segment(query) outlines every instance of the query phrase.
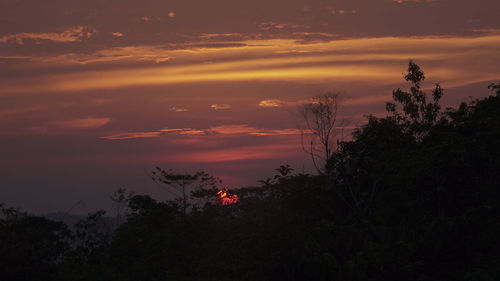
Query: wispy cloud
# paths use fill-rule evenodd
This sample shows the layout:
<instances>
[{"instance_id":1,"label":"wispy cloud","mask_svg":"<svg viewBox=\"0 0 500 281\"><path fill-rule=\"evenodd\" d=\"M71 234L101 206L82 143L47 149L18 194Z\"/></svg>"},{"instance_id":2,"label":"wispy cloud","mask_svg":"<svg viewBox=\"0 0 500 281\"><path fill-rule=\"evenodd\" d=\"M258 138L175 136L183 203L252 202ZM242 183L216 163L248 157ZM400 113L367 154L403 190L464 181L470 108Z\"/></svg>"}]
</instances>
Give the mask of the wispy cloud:
<instances>
[{"instance_id":1,"label":"wispy cloud","mask_svg":"<svg viewBox=\"0 0 500 281\"><path fill-rule=\"evenodd\" d=\"M30 40L39 41L43 40L50 41L58 43L75 42L79 42L85 39L89 39L96 31L92 28L84 26L76 26L66 29L61 32L37 33L32 33L26 32L14 34L10 34L0 37L0 43L12 43L20 45L24 44L25 40Z\"/></svg>"},{"instance_id":2,"label":"wispy cloud","mask_svg":"<svg viewBox=\"0 0 500 281\"><path fill-rule=\"evenodd\" d=\"M225 40L230 39L235 40L239 40L248 38L248 34L238 33L203 33L199 35L200 40L201 39L216 40Z\"/></svg>"},{"instance_id":3,"label":"wispy cloud","mask_svg":"<svg viewBox=\"0 0 500 281\"><path fill-rule=\"evenodd\" d=\"M207 131L205 130L190 129L186 129L186 130L181 131L176 134L180 135L207 135Z\"/></svg>"},{"instance_id":4,"label":"wispy cloud","mask_svg":"<svg viewBox=\"0 0 500 281\"><path fill-rule=\"evenodd\" d=\"M258 105L259 107L270 108L276 107L280 107L284 105L283 101L276 99L271 99L267 100L261 100Z\"/></svg>"},{"instance_id":5,"label":"wispy cloud","mask_svg":"<svg viewBox=\"0 0 500 281\"><path fill-rule=\"evenodd\" d=\"M87 118L80 118L65 120L49 122L51 126L63 129L94 129L99 128L107 124L111 121L111 118L106 118L108 117L102 118L89 117Z\"/></svg>"},{"instance_id":6,"label":"wispy cloud","mask_svg":"<svg viewBox=\"0 0 500 281\"><path fill-rule=\"evenodd\" d=\"M300 25L289 23L283 23L267 22L263 22L259 24L259 28L263 30L276 30L289 29L293 29L301 27Z\"/></svg>"},{"instance_id":7,"label":"wispy cloud","mask_svg":"<svg viewBox=\"0 0 500 281\"><path fill-rule=\"evenodd\" d=\"M296 129L275 129L259 128L253 127L246 125L224 125L212 127L207 130L207 133L211 134L228 135L255 135L259 136L280 135L286 135L301 134L300 130Z\"/></svg>"},{"instance_id":8,"label":"wispy cloud","mask_svg":"<svg viewBox=\"0 0 500 281\"><path fill-rule=\"evenodd\" d=\"M383 95L379 95L375 96L353 97L346 96L346 97L342 96L339 100L339 104L343 106L351 106L373 104L380 104L390 99L390 97ZM293 101L288 101L277 99L268 99L264 100L261 100L258 104L259 107L266 108L289 107L299 106L299 105L312 102L312 99L304 99Z\"/></svg>"},{"instance_id":9,"label":"wispy cloud","mask_svg":"<svg viewBox=\"0 0 500 281\"><path fill-rule=\"evenodd\" d=\"M163 128L165 129L160 129L159 132L172 133L177 133L187 130L191 130L191 128L177 128L173 129L169 128Z\"/></svg>"},{"instance_id":10,"label":"wispy cloud","mask_svg":"<svg viewBox=\"0 0 500 281\"><path fill-rule=\"evenodd\" d=\"M117 133L101 137L101 138L113 140L118 140L138 138L151 138L158 137L163 134L182 136L245 136L243 135L252 136L267 136L290 135L297 135L301 134L301 130L289 128L281 129L258 128L243 124L239 124L237 125L227 125L213 126L206 129L186 128L164 128L156 131L142 132L127 132Z\"/></svg>"},{"instance_id":11,"label":"wispy cloud","mask_svg":"<svg viewBox=\"0 0 500 281\"><path fill-rule=\"evenodd\" d=\"M228 110L232 108L232 106L228 104L213 104L209 107L215 110Z\"/></svg>"},{"instance_id":12,"label":"wispy cloud","mask_svg":"<svg viewBox=\"0 0 500 281\"><path fill-rule=\"evenodd\" d=\"M125 140L129 139L146 138L150 138L159 137L161 133L162 132L155 131L151 131L153 132L131 132L114 134L106 136L101 137L101 138L111 140Z\"/></svg>"},{"instance_id":13,"label":"wispy cloud","mask_svg":"<svg viewBox=\"0 0 500 281\"><path fill-rule=\"evenodd\" d=\"M125 47L115 47L97 51L93 53L71 53L54 56L44 57L29 57L28 60L45 63L45 62L59 64L83 64L102 63L125 62L151 62L160 63L170 61L178 51L172 50L167 50L164 48L156 46L127 46Z\"/></svg>"},{"instance_id":14,"label":"wispy cloud","mask_svg":"<svg viewBox=\"0 0 500 281\"><path fill-rule=\"evenodd\" d=\"M265 145L263 146L247 146L237 148L219 149L208 151L186 153L172 156L169 160L178 162L199 163L207 163L228 162L246 160L269 159L289 156L292 151L297 151L297 145Z\"/></svg>"},{"instance_id":15,"label":"wispy cloud","mask_svg":"<svg viewBox=\"0 0 500 281\"><path fill-rule=\"evenodd\" d=\"M169 110L175 112L187 112L190 110L186 108L171 107Z\"/></svg>"},{"instance_id":16,"label":"wispy cloud","mask_svg":"<svg viewBox=\"0 0 500 281\"><path fill-rule=\"evenodd\" d=\"M365 81L373 86L390 84L401 79L401 65L406 64L409 58L422 62L434 63L439 61L438 67L430 70L434 78L453 87L495 79L499 70L497 65L484 60L478 60L477 57L496 57L500 55L500 51L497 47L500 43L500 35L488 35L480 37L460 38L446 37L408 38L376 38L341 40L303 44L290 40L266 40L244 41L244 47L233 47L172 49L157 47L130 47L116 48L99 52L99 55L74 55L71 59L84 63L126 60L164 62L168 62L143 67L119 68L108 67L104 69L89 70L67 74L53 74L32 79L11 79L8 84L0 89L0 93L53 92L66 92L90 90L189 83L237 81L288 81L309 83L337 81L358 83ZM228 109L222 104L214 104L213 109ZM58 57L63 64L65 58Z\"/></svg>"},{"instance_id":17,"label":"wispy cloud","mask_svg":"<svg viewBox=\"0 0 500 281\"><path fill-rule=\"evenodd\" d=\"M357 14L357 10L351 9L340 8L329 6L326 7L327 11L333 15L340 15Z\"/></svg>"}]
</instances>

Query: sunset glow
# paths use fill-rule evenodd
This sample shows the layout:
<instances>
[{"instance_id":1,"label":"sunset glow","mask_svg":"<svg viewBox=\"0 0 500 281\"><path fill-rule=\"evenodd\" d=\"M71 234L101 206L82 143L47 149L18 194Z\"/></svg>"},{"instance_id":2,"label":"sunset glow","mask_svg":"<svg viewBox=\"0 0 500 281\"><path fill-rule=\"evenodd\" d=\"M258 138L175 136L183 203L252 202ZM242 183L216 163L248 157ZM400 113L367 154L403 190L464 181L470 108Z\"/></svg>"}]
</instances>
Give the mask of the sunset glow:
<instances>
[{"instance_id":1,"label":"sunset glow","mask_svg":"<svg viewBox=\"0 0 500 281\"><path fill-rule=\"evenodd\" d=\"M68 92L131 87L194 83L237 81L289 81L313 83L324 83L330 81L343 81L370 80L382 85L398 79L399 67L384 62L397 62L404 63L409 57L421 61L434 61L438 59L445 65L433 70L434 77L444 80L452 86L459 86L495 78L486 65L478 65L473 77L465 67L479 55L496 57L500 55L500 35L488 35L474 38L425 37L419 38L375 38L340 40L328 42L301 44L291 40L242 41L240 47L214 48L192 48L180 50L171 50L149 46L117 48L89 54L49 57L28 57L26 62L21 64L43 62L57 67L83 63L85 67L70 74L44 74L26 79L16 79L0 90L0 94L30 93L35 92ZM99 70L100 66L92 66L98 63L118 64L122 62L139 62L150 61L155 63L146 67L117 65L113 67ZM463 64L463 68L455 67Z\"/></svg>"},{"instance_id":2,"label":"sunset glow","mask_svg":"<svg viewBox=\"0 0 500 281\"><path fill-rule=\"evenodd\" d=\"M339 92L341 99L338 133L339 138L349 138L351 131L366 123L366 114L384 115L384 103L390 100L394 89L408 87L401 76L411 58L426 70L425 90L439 82L445 90L444 106L454 105L469 98L471 92L487 94L486 86L500 77L500 23L498 19L499 1L485 0L480 5L467 1L391 1L382 0L330 1L235 1L223 0L187 3L183 1L103 2L98 0L55 2L6 0L0 3L0 167L5 174L0 185L7 201L18 202L20 194L27 194L34 210L53 208L39 199L43 194L56 193L67 199L54 203L54 208L66 208L70 201L88 200L90 206L100 206L99 198L117 186L129 186L140 193L157 192L158 198L169 197L143 176L154 166L192 171L204 169L226 180L230 188L256 184L256 180L266 178L279 165L288 164L305 173L316 171L301 147L302 121L296 107L324 92ZM22 176L28 170L34 177ZM14 185L20 192L11 191Z\"/></svg>"},{"instance_id":3,"label":"sunset glow","mask_svg":"<svg viewBox=\"0 0 500 281\"><path fill-rule=\"evenodd\" d=\"M226 190L224 189L217 192L217 198L220 204L223 205L228 205L237 203L239 199L237 195L235 194L231 194Z\"/></svg>"}]
</instances>

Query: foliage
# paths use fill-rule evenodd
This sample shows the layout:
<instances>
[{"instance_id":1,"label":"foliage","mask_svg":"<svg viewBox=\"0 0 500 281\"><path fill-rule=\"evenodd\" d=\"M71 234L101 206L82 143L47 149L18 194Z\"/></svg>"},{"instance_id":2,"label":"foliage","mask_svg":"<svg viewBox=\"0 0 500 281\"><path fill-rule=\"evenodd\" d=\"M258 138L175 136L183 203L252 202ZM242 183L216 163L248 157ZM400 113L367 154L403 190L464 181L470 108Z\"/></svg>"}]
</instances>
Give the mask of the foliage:
<instances>
[{"instance_id":1,"label":"foliage","mask_svg":"<svg viewBox=\"0 0 500 281\"><path fill-rule=\"evenodd\" d=\"M500 95L500 82L498 83L493 83L488 86L488 88L492 90L493 91L495 91L497 95Z\"/></svg>"},{"instance_id":2,"label":"foliage","mask_svg":"<svg viewBox=\"0 0 500 281\"><path fill-rule=\"evenodd\" d=\"M127 207L130 199L134 194L134 192L129 192L124 188L120 188L114 192L111 196L111 199L115 206L116 210L116 224L117 226L121 224L122 222L122 213Z\"/></svg>"},{"instance_id":3,"label":"foliage","mask_svg":"<svg viewBox=\"0 0 500 281\"><path fill-rule=\"evenodd\" d=\"M393 114L393 119L400 124L411 133L418 137L422 137L435 123L439 121L441 105L439 105L439 101L443 95L443 90L439 84L436 84L432 94L432 101L429 101L426 93L422 91L421 84L425 79L424 73L417 64L410 60L408 68L408 72L404 77L407 82L410 82L411 86L409 92L404 91L398 88L397 90L393 91L393 98L396 103L388 102L386 105L386 110ZM397 103L402 107L402 112L397 111Z\"/></svg>"},{"instance_id":4,"label":"foliage","mask_svg":"<svg viewBox=\"0 0 500 281\"><path fill-rule=\"evenodd\" d=\"M75 224L73 232L71 236L71 246L67 253L56 274L53 280L99 280L105 271L107 255L107 250L113 237L113 230L114 226L112 220L105 217L105 211L90 212L86 218L81 220Z\"/></svg>"},{"instance_id":5,"label":"foliage","mask_svg":"<svg viewBox=\"0 0 500 281\"><path fill-rule=\"evenodd\" d=\"M39 280L51 280L57 268L62 261L69 248L69 229L62 223L50 221L42 217L29 215L18 211L12 208L7 208L0 204L0 280L18 281Z\"/></svg>"}]
</instances>

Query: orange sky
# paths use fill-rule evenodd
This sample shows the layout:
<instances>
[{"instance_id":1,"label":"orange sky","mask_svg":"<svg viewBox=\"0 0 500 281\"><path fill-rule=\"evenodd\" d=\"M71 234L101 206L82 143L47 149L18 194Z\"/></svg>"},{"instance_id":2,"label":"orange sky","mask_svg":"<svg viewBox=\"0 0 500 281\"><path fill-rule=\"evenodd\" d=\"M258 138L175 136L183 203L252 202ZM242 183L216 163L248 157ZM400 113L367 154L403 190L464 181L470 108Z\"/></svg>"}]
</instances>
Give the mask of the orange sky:
<instances>
[{"instance_id":1,"label":"orange sky","mask_svg":"<svg viewBox=\"0 0 500 281\"><path fill-rule=\"evenodd\" d=\"M296 112L297 105L315 95L328 91L340 92L342 99L341 112L346 132L363 123L367 114L383 114L384 102L390 100L393 89L405 86L402 76L409 59L413 59L427 72L426 88L439 81L445 89L444 104L454 105L470 96L479 97L487 95L486 85L500 79L500 25L498 1L436 0L428 1L406 0L316 0L234 1L225 0L121 1L115 0L65 1L5 0L0 3L0 174L1 201L36 212L68 209L80 199L87 203L84 211L110 207L109 194L120 187L166 199L169 195L149 181L149 172L156 166L184 171L205 170L223 178L228 188L251 185L273 173L273 169L282 164L290 164L298 171L312 172L312 165L300 148L299 117Z\"/></svg>"}]
</instances>

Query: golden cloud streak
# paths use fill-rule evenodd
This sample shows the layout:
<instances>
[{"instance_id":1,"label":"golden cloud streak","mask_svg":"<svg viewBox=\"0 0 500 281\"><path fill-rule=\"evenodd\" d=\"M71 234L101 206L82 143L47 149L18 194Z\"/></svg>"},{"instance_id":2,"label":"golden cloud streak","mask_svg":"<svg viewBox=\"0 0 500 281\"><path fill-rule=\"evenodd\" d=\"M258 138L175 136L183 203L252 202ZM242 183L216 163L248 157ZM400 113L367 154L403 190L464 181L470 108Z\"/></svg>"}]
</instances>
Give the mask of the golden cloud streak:
<instances>
[{"instance_id":1,"label":"golden cloud streak","mask_svg":"<svg viewBox=\"0 0 500 281\"><path fill-rule=\"evenodd\" d=\"M232 108L232 106L228 104L213 104L209 107L212 108L214 110L228 110Z\"/></svg>"},{"instance_id":2,"label":"golden cloud streak","mask_svg":"<svg viewBox=\"0 0 500 281\"><path fill-rule=\"evenodd\" d=\"M268 108L281 107L288 103L278 99L269 99L267 100L261 100L258 104L259 108L260 107Z\"/></svg>"},{"instance_id":3,"label":"golden cloud streak","mask_svg":"<svg viewBox=\"0 0 500 281\"><path fill-rule=\"evenodd\" d=\"M297 129L276 129L258 128L245 125L223 125L219 126L214 126L207 129L181 128L166 128L155 131L145 132L126 132L118 133L101 137L102 139L117 140L140 138L150 138L159 137L162 133L166 134L184 136L215 136L213 135L238 136L244 135L253 136L262 136L285 135L297 135L301 134L301 131Z\"/></svg>"},{"instance_id":4,"label":"golden cloud streak","mask_svg":"<svg viewBox=\"0 0 500 281\"><path fill-rule=\"evenodd\" d=\"M332 66L317 66L282 68L274 68L251 70L243 70L233 69L221 70L230 66L223 63L209 67L192 66L188 67L172 67L152 69L101 71L96 71L73 74L59 75L52 78L37 79L29 84L21 83L12 84L0 89L0 93L30 93L34 91L41 92L65 92L104 89L115 89L127 87L140 86L166 85L171 84L227 81L252 81L256 80L267 81L323 81L334 78L346 80L355 77L359 79L392 79L396 80L399 76L395 66L389 71L385 71L381 73L378 67ZM240 67L245 68L245 63L241 63Z\"/></svg>"},{"instance_id":5,"label":"golden cloud streak","mask_svg":"<svg viewBox=\"0 0 500 281\"><path fill-rule=\"evenodd\" d=\"M20 45L24 44L24 40L46 40L55 42L59 43L70 42L78 42L84 39L89 39L95 32L95 30L91 28L83 26L76 26L67 29L59 33L54 32L48 33L23 33L11 34L0 37L0 43L6 43L11 42Z\"/></svg>"},{"instance_id":6,"label":"golden cloud streak","mask_svg":"<svg viewBox=\"0 0 500 281\"><path fill-rule=\"evenodd\" d=\"M115 134L107 136L102 137L100 138L111 140L125 140L130 139L145 138L149 138L158 137L160 134L160 132L152 131L154 132L131 132Z\"/></svg>"},{"instance_id":7,"label":"golden cloud streak","mask_svg":"<svg viewBox=\"0 0 500 281\"><path fill-rule=\"evenodd\" d=\"M388 100L390 100L390 96L384 96L370 96L351 98L352 97L341 98L340 103L344 106L350 106L371 104L378 103L382 103ZM301 104L314 102L312 99L306 99L294 101L288 101L277 99L268 99L264 100L261 100L258 104L259 107L266 108L272 108L288 106L289 107L300 106Z\"/></svg>"},{"instance_id":8,"label":"golden cloud streak","mask_svg":"<svg viewBox=\"0 0 500 281\"><path fill-rule=\"evenodd\" d=\"M157 47L130 47L100 51L94 58L85 56L86 61L145 60L159 61L170 60L173 62L139 68L128 68L84 71L68 74L49 75L11 81L0 89L0 93L64 92L122 88L126 87L226 81L286 81L303 82L334 81L366 81L372 84L393 83L400 80L401 65L393 62L403 63L410 58L420 61L439 61L446 67L436 67L428 72L437 80L449 82L447 86L455 86L497 78L499 70L483 58L500 56L500 35L491 35L472 38L396 38L392 37L343 40L310 44L300 44L292 40L276 40L244 41L245 47L193 48L177 50L167 50ZM63 57L56 57L55 62L66 64L70 62ZM466 68L472 64L473 69ZM47 61L51 58L41 58Z\"/></svg>"}]
</instances>

